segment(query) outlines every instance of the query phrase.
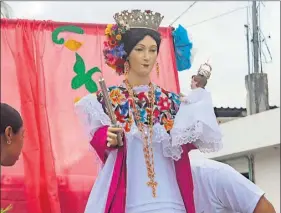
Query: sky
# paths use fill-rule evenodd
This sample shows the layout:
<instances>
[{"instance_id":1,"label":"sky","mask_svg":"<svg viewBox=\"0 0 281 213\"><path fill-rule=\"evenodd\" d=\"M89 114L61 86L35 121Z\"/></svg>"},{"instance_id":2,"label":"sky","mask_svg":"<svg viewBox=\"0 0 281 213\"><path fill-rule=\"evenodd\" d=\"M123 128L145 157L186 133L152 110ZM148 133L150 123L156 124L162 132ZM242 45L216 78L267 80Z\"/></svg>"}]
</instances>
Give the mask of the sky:
<instances>
[{"instance_id":1,"label":"sky","mask_svg":"<svg viewBox=\"0 0 281 213\"><path fill-rule=\"evenodd\" d=\"M191 70L179 72L180 85L183 93L187 93L190 89L190 79L192 75L196 73L200 65L208 60L211 64L213 69L207 88L212 94L213 102L216 107L246 107L246 92L244 79L248 72L247 63L247 49L244 24L247 24L247 14L250 14L250 26L252 26L251 17L251 8L247 11L246 7L252 4L246 1L216 2L212 2L198 2L192 7L179 19L172 25L176 27L180 24L186 28L194 46L194 58ZM94 23L113 23L113 14L125 9L148 9L159 12L165 16L161 26L167 26L173 22L177 17L191 5L192 1L162 1L105 1L101 2L97 1L70 1L59 1L55 2L47 1L31 1L27 2L11 1L7 1L13 12L13 18L19 18L71 22ZM269 59L264 42L262 46L267 59L267 63L263 63L263 72L268 73L269 89L269 101L270 105L276 105L280 106L280 2L270 2L264 1L260 8L260 27L265 37L272 56L272 61ZM238 11L203 22L202 21L236 9Z\"/></svg>"}]
</instances>

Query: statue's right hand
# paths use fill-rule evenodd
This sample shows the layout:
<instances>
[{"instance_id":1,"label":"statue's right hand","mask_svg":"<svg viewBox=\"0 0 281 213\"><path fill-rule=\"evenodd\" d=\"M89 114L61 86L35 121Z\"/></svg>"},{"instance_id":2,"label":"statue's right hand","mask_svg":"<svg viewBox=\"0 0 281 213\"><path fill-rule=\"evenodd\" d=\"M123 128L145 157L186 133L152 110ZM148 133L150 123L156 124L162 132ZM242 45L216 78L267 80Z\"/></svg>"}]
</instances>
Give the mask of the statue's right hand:
<instances>
[{"instance_id":1,"label":"statue's right hand","mask_svg":"<svg viewBox=\"0 0 281 213\"><path fill-rule=\"evenodd\" d=\"M109 127L107 131L107 146L110 147L114 147L118 145L117 137L117 133L122 132L123 130L122 128L110 127Z\"/></svg>"}]
</instances>

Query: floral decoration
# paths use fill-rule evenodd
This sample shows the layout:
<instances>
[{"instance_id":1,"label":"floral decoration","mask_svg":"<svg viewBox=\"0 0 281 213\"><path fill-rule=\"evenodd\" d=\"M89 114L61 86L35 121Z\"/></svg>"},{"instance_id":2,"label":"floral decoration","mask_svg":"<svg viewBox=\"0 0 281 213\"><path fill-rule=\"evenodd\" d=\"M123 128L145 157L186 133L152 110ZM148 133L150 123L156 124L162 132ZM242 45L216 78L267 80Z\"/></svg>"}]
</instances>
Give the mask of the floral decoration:
<instances>
[{"instance_id":1,"label":"floral decoration","mask_svg":"<svg viewBox=\"0 0 281 213\"><path fill-rule=\"evenodd\" d=\"M148 97L148 92L141 92L137 93L134 99L137 108L140 113L140 121L145 124L148 124L147 119L151 113L153 114L154 120L154 124L159 123L164 126L167 132L171 130L173 126L175 116L179 108L181 102L179 96L174 93L165 90L157 86L155 88L155 102L153 112L148 109L149 100ZM129 98L129 94L125 86L116 86L108 88L109 92L113 110L116 116L117 121L123 124L125 132L129 132L134 121L132 115L132 108L131 110L133 99ZM97 97L98 101L102 104L104 110L107 114L107 111L101 91L97 92Z\"/></svg>"},{"instance_id":2,"label":"floral decoration","mask_svg":"<svg viewBox=\"0 0 281 213\"><path fill-rule=\"evenodd\" d=\"M93 93L97 92L98 88L97 84L92 78L92 76L96 73L101 73L101 70L97 67L96 66L91 68L87 70L86 67L83 57L77 52L81 47L82 46L82 42L77 41L73 39L69 39L66 42L64 38L59 38L59 34L63 32L69 32L79 34L84 34L84 30L77 26L68 25L70 26L62 26L55 29L52 33L52 41L56 44L60 45L64 45L65 47L71 51L75 52L75 56L76 60L74 66L73 65L73 70L75 74L71 82L71 85L72 89L76 90L84 86L89 93ZM80 97L75 97L74 102L80 101Z\"/></svg>"},{"instance_id":3,"label":"floral decoration","mask_svg":"<svg viewBox=\"0 0 281 213\"><path fill-rule=\"evenodd\" d=\"M124 24L108 24L106 29L105 30L106 40L104 43L104 48L103 52L105 59L106 64L117 72L118 76L124 74L124 68L125 58L127 54L124 49L124 45L122 41L122 35L130 28Z\"/></svg>"}]
</instances>

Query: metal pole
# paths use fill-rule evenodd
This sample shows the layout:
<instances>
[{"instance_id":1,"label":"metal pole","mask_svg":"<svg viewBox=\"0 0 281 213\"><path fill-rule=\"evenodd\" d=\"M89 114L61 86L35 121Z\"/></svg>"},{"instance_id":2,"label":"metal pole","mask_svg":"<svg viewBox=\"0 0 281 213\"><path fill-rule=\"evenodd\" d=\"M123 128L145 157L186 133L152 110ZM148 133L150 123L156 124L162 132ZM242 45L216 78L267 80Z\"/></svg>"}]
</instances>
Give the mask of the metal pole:
<instances>
[{"instance_id":1,"label":"metal pole","mask_svg":"<svg viewBox=\"0 0 281 213\"><path fill-rule=\"evenodd\" d=\"M252 16L253 34L253 40L254 64L254 71L255 73L259 73L259 47L258 30L258 13L257 8L256 1L253 1L252 4Z\"/></svg>"},{"instance_id":2,"label":"metal pole","mask_svg":"<svg viewBox=\"0 0 281 213\"><path fill-rule=\"evenodd\" d=\"M249 76L251 71L250 64L250 48L249 44L250 46L249 41L249 29L248 25L244 25L244 26L246 29L246 33L247 47L247 57L248 61L247 59L248 63L248 74Z\"/></svg>"},{"instance_id":3,"label":"metal pole","mask_svg":"<svg viewBox=\"0 0 281 213\"><path fill-rule=\"evenodd\" d=\"M252 92L251 85L251 77L250 73L251 75L250 59L250 52L249 35L249 27L248 25L244 25L244 26L246 29L246 34L247 50L247 54L248 70L248 80L246 80L247 88L248 86L249 102L249 110L248 115L251 115L252 113L252 99L251 90Z\"/></svg>"},{"instance_id":4,"label":"metal pole","mask_svg":"<svg viewBox=\"0 0 281 213\"><path fill-rule=\"evenodd\" d=\"M248 158L248 162L249 174L249 180L250 180L254 183L255 183L255 179L254 164L254 156L255 155L251 154L246 158Z\"/></svg>"}]
</instances>

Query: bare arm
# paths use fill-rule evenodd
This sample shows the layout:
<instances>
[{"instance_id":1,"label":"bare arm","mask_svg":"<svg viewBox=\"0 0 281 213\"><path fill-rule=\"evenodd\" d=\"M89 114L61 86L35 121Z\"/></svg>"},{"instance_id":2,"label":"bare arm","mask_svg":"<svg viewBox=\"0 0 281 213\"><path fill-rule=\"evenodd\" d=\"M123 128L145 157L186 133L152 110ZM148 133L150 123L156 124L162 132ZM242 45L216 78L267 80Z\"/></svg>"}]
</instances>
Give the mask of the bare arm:
<instances>
[{"instance_id":1,"label":"bare arm","mask_svg":"<svg viewBox=\"0 0 281 213\"><path fill-rule=\"evenodd\" d=\"M272 204L263 196L262 196L257 204L255 209L253 213L276 213L276 212Z\"/></svg>"}]
</instances>

